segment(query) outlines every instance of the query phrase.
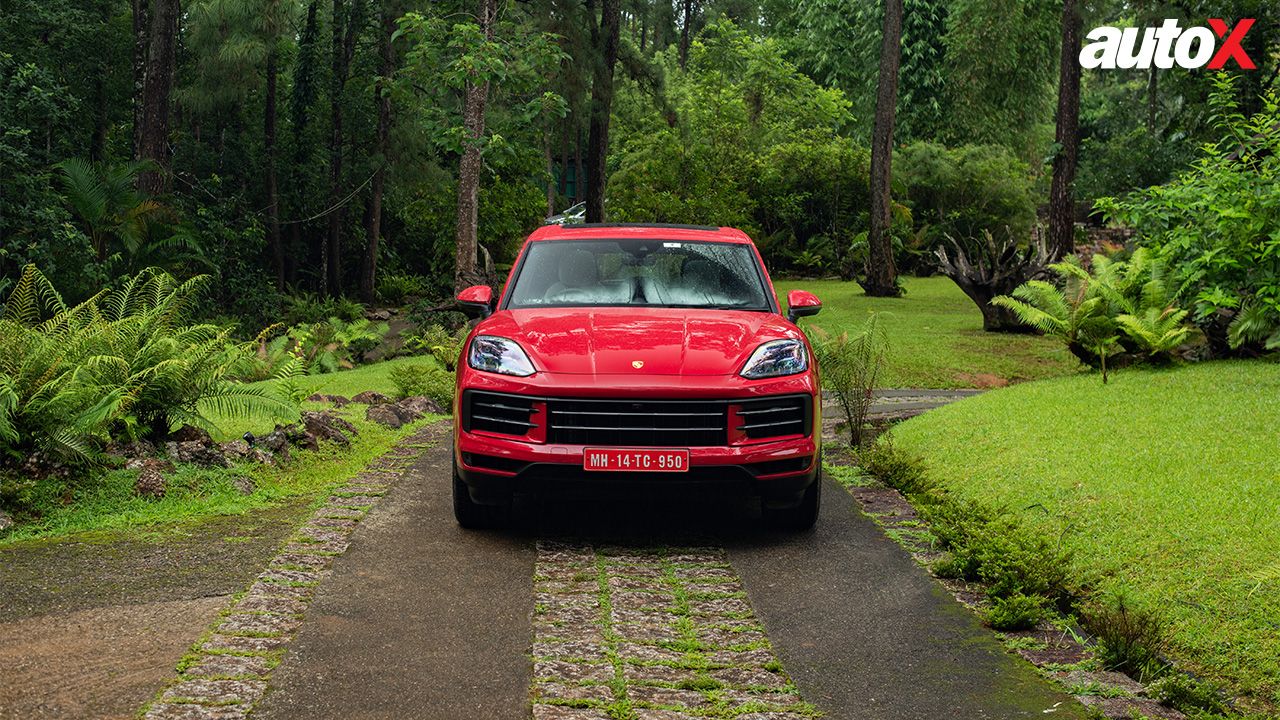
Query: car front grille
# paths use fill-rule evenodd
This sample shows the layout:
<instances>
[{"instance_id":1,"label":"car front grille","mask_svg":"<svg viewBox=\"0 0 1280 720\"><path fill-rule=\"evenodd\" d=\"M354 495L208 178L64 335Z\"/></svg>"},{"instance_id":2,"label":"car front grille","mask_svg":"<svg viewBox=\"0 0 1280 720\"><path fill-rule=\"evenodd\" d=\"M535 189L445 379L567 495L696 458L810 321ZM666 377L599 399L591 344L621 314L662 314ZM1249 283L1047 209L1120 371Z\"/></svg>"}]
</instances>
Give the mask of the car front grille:
<instances>
[{"instance_id":1,"label":"car front grille","mask_svg":"<svg viewBox=\"0 0 1280 720\"><path fill-rule=\"evenodd\" d=\"M646 401L565 399L551 399L547 401L548 419L548 443L632 447L685 447L722 446L727 443L727 409L725 401Z\"/></svg>"},{"instance_id":2,"label":"car front grille","mask_svg":"<svg viewBox=\"0 0 1280 720\"><path fill-rule=\"evenodd\" d=\"M535 399L520 396L481 392L470 392L467 399L466 430L471 431L481 431L509 435L524 436L536 427L533 419Z\"/></svg>"},{"instance_id":3,"label":"car front grille","mask_svg":"<svg viewBox=\"0 0 1280 720\"><path fill-rule=\"evenodd\" d=\"M720 447L787 437L808 436L812 430L812 399L806 395L792 395L743 400L716 399L696 400L650 400L529 397L480 391L467 391L464 395L462 423L465 430L511 436L552 444L615 447Z\"/></svg>"},{"instance_id":4,"label":"car front grille","mask_svg":"<svg viewBox=\"0 0 1280 720\"><path fill-rule=\"evenodd\" d=\"M806 396L783 396L735 403L733 408L735 424L732 430L744 433L747 439L756 440L796 435L807 435L811 424L810 399Z\"/></svg>"}]
</instances>

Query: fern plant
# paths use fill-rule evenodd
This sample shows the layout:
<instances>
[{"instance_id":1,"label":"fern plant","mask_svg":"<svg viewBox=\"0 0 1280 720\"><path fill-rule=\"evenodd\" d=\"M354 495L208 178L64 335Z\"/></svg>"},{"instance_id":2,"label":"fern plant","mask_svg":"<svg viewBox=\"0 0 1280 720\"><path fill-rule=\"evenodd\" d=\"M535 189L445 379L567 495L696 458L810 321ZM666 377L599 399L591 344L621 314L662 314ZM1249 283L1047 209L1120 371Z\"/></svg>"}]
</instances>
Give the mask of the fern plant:
<instances>
[{"instance_id":1,"label":"fern plant","mask_svg":"<svg viewBox=\"0 0 1280 720\"><path fill-rule=\"evenodd\" d=\"M252 360L251 346L232 342L229 328L206 324L190 324L190 313L208 281L204 276L181 282L161 271L150 268L129 279L116 291L104 291L77 305L68 307L46 277L33 267L25 268L0 317L0 449L11 455L34 449L73 459L91 459L98 444L110 438L161 437L181 423L214 429L214 417L235 418L262 415L286 418L296 415L297 405L275 394L270 387L244 385L233 381Z\"/></svg>"},{"instance_id":2,"label":"fern plant","mask_svg":"<svg viewBox=\"0 0 1280 720\"><path fill-rule=\"evenodd\" d=\"M1144 249L1139 249L1127 262L1096 255L1092 274L1083 267L1075 256L1048 267L1060 279L1058 284L1037 280L1025 283L1014 290L1011 295L994 298L992 304L1009 309L1022 322L1062 342L1076 357L1089 366L1101 369L1106 382L1108 358L1120 356L1125 360L1161 363L1172 361L1175 351L1188 341L1191 329L1187 323L1188 311L1176 307L1165 281L1167 274L1164 264Z\"/></svg>"}]
</instances>

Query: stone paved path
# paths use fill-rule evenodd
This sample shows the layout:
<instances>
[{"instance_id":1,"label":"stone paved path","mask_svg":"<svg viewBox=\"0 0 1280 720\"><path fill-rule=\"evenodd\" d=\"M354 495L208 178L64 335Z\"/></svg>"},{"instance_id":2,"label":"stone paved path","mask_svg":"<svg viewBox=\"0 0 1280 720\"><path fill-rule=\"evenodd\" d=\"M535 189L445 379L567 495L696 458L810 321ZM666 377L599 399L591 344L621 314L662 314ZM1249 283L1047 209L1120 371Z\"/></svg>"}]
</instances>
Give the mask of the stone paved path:
<instances>
[{"instance_id":1,"label":"stone paved path","mask_svg":"<svg viewBox=\"0 0 1280 720\"><path fill-rule=\"evenodd\" d=\"M767 534L724 499L701 504L685 498L543 498L517 509L517 527L504 533L459 530L451 517L448 446L429 451L360 524L346 553L336 560L254 714L254 720L455 719L534 720L798 720L819 714L829 720L1005 720L1036 717L1079 718L1082 710L1038 677L1030 665L1005 651L991 632L931 578L836 486L826 488L821 520L812 534Z\"/></svg>"},{"instance_id":2,"label":"stone paved path","mask_svg":"<svg viewBox=\"0 0 1280 720\"><path fill-rule=\"evenodd\" d=\"M709 717L735 717L747 720L799 720L816 715L816 709L802 700L773 651L724 550L717 548L658 548L646 551L540 541L535 574L533 717L537 720L605 720L627 716L640 720L680 720Z\"/></svg>"}]
</instances>

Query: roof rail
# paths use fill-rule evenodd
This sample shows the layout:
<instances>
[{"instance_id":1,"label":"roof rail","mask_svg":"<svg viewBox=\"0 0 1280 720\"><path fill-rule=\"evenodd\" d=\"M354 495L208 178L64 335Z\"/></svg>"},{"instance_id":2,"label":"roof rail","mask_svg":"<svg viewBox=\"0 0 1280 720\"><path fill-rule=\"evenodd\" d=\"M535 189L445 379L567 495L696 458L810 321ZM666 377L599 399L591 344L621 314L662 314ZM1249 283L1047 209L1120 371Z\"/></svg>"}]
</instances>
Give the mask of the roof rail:
<instances>
[{"instance_id":1,"label":"roof rail","mask_svg":"<svg viewBox=\"0 0 1280 720\"><path fill-rule=\"evenodd\" d=\"M720 226L684 224L644 223L568 223L559 226L568 229L613 228L645 228L678 229L710 231L720 231Z\"/></svg>"}]
</instances>

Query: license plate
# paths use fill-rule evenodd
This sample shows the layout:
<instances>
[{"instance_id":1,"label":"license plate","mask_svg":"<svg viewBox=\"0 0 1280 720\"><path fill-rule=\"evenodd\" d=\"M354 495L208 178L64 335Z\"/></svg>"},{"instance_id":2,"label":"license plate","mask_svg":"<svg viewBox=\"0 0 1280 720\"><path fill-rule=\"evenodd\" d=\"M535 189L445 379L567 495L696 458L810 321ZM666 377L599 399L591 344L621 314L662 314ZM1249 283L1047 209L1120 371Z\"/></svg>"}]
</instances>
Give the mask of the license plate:
<instances>
[{"instance_id":1,"label":"license plate","mask_svg":"<svg viewBox=\"0 0 1280 720\"><path fill-rule=\"evenodd\" d=\"M633 449L611 448L585 448L582 467L588 471L617 472L689 472L689 451L685 449Z\"/></svg>"}]
</instances>

